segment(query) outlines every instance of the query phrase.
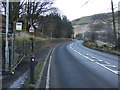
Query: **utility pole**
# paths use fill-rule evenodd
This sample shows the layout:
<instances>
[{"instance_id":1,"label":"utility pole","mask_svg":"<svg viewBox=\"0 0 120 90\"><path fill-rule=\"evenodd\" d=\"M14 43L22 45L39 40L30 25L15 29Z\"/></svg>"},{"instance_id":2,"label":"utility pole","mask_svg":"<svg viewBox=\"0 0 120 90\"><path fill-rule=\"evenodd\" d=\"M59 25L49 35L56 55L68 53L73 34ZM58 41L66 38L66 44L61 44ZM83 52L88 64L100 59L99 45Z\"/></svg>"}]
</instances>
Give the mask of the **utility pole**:
<instances>
[{"instance_id":1,"label":"utility pole","mask_svg":"<svg viewBox=\"0 0 120 90\"><path fill-rule=\"evenodd\" d=\"M52 34L52 24L53 26L52 14L51 15L51 40L53 35Z\"/></svg>"},{"instance_id":2,"label":"utility pole","mask_svg":"<svg viewBox=\"0 0 120 90\"><path fill-rule=\"evenodd\" d=\"M5 53L5 68L8 69L9 69L9 54L8 41L8 36L9 22L9 0L6 0L6 40Z\"/></svg>"},{"instance_id":3,"label":"utility pole","mask_svg":"<svg viewBox=\"0 0 120 90\"><path fill-rule=\"evenodd\" d=\"M117 40L116 29L115 20L115 16L113 4L113 1L111 0L111 5L112 11L112 15L113 21L112 19L113 25L113 29L115 40L116 46L117 44Z\"/></svg>"}]
</instances>

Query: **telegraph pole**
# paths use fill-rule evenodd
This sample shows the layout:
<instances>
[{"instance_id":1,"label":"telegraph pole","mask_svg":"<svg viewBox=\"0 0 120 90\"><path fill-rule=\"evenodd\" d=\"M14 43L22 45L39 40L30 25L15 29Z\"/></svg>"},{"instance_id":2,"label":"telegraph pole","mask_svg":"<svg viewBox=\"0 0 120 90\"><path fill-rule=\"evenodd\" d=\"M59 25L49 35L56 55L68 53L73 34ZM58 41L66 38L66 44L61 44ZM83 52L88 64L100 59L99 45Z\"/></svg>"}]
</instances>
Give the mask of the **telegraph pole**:
<instances>
[{"instance_id":1,"label":"telegraph pole","mask_svg":"<svg viewBox=\"0 0 120 90\"><path fill-rule=\"evenodd\" d=\"M52 20L52 16L53 16L51 13L51 39L52 39L52 24L53 26L52 22L53 24ZM52 41L52 40L51 40L51 41Z\"/></svg>"},{"instance_id":2,"label":"telegraph pole","mask_svg":"<svg viewBox=\"0 0 120 90\"><path fill-rule=\"evenodd\" d=\"M113 1L111 0L111 5L112 11L112 15L113 21L112 19L113 24L113 28L114 36L116 41L115 42L117 46L117 40L116 29L115 20L115 16L113 4Z\"/></svg>"},{"instance_id":3,"label":"telegraph pole","mask_svg":"<svg viewBox=\"0 0 120 90\"><path fill-rule=\"evenodd\" d=\"M9 0L6 0L6 40L5 53L5 68L8 69L9 67L9 54L8 41L8 36L9 22Z\"/></svg>"}]
</instances>

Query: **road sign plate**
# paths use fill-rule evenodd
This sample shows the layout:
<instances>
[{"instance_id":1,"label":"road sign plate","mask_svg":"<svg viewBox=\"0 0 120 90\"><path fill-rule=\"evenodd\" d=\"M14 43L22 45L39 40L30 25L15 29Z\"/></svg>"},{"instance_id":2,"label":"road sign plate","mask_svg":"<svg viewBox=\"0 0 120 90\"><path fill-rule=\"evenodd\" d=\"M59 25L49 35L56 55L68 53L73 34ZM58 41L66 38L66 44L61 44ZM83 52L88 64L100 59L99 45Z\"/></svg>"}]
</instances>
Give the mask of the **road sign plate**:
<instances>
[{"instance_id":1,"label":"road sign plate","mask_svg":"<svg viewBox=\"0 0 120 90\"><path fill-rule=\"evenodd\" d=\"M16 22L16 30L19 30L17 31L22 30L22 22Z\"/></svg>"},{"instance_id":2,"label":"road sign plate","mask_svg":"<svg viewBox=\"0 0 120 90\"><path fill-rule=\"evenodd\" d=\"M34 29L32 25L29 30L29 32L34 32Z\"/></svg>"}]
</instances>

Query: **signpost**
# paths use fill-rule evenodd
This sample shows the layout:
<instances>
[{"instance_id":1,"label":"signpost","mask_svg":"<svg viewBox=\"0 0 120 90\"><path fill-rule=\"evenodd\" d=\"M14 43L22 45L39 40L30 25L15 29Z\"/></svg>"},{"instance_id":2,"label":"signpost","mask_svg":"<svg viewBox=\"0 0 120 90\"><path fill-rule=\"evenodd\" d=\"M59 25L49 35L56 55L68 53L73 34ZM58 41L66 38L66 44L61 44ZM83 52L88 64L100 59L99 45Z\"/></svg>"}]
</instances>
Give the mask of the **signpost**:
<instances>
[{"instance_id":1,"label":"signpost","mask_svg":"<svg viewBox=\"0 0 120 90\"><path fill-rule=\"evenodd\" d=\"M30 57L30 83L33 84L34 84L34 71L35 63L34 50L34 41L33 43L34 35L31 39L30 37L32 44L31 49L32 47L32 52L33 56ZM31 26L29 30L30 33L34 33L34 29L32 25Z\"/></svg>"},{"instance_id":2,"label":"signpost","mask_svg":"<svg viewBox=\"0 0 120 90\"><path fill-rule=\"evenodd\" d=\"M33 51L34 47L34 41L33 43L34 35L31 39L30 37L32 43L32 47L31 45L32 51L32 55L33 53L34 49ZM29 30L30 33L34 33L34 29L32 25L31 26Z\"/></svg>"}]
</instances>

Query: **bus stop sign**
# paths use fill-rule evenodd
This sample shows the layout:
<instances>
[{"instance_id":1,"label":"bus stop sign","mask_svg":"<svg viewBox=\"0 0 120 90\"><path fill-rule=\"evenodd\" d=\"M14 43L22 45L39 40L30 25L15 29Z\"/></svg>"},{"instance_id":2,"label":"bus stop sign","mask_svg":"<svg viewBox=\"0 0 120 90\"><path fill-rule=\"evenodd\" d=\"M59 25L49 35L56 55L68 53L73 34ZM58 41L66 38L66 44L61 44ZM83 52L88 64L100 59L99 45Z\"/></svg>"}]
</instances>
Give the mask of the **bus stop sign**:
<instances>
[{"instance_id":1,"label":"bus stop sign","mask_svg":"<svg viewBox=\"0 0 120 90\"><path fill-rule=\"evenodd\" d=\"M22 22L16 22L16 30L21 31L22 29Z\"/></svg>"}]
</instances>

